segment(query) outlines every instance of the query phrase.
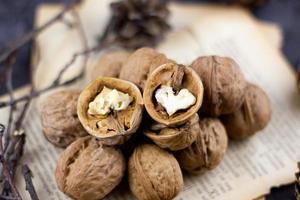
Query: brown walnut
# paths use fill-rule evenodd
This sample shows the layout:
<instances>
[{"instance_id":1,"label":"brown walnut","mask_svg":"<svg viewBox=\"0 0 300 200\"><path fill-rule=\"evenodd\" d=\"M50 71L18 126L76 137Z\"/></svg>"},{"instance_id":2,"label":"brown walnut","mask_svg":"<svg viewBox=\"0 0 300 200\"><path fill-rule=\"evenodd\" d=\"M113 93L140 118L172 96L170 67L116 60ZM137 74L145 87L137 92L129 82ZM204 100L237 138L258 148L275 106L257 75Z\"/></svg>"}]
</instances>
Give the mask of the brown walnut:
<instances>
[{"instance_id":1,"label":"brown walnut","mask_svg":"<svg viewBox=\"0 0 300 200\"><path fill-rule=\"evenodd\" d=\"M272 112L271 105L270 101L267 95L259 86L249 83L246 88L245 94L245 98L244 102L240 108L240 109L235 112L231 114L222 116L222 120L226 128L228 134L230 138L240 140L238 139L243 139L255 134L256 132L265 128L270 120Z\"/></svg>"},{"instance_id":2,"label":"brown walnut","mask_svg":"<svg viewBox=\"0 0 300 200\"><path fill-rule=\"evenodd\" d=\"M191 65L191 66L198 74L202 78L205 94L204 92L203 105L200 111L210 116L216 117L224 114L228 114L233 112L238 109L241 105L243 101L244 97L244 91L246 86L246 82L244 77L242 73L239 68L238 64L232 59L227 57L211 56L204 56L196 59Z\"/></svg>"},{"instance_id":3,"label":"brown walnut","mask_svg":"<svg viewBox=\"0 0 300 200\"><path fill-rule=\"evenodd\" d=\"M79 96L80 92L73 90L67 91L63 90L63 91L54 92L46 98L42 105L41 114L41 119L43 132L47 139L53 144L60 147L65 147L72 143L76 138L81 137L87 135L87 133L82 126L77 116L77 100Z\"/></svg>"},{"instance_id":4,"label":"brown walnut","mask_svg":"<svg viewBox=\"0 0 300 200\"><path fill-rule=\"evenodd\" d=\"M125 172L126 165L122 152L113 147L105 146L95 138L90 136L87 136L82 138L78 139L65 149L65 150L60 156L57 164L55 176L58 188L63 192L74 199L81 200L96 200L104 198L109 193L119 184Z\"/></svg>"},{"instance_id":5,"label":"brown walnut","mask_svg":"<svg viewBox=\"0 0 300 200\"><path fill-rule=\"evenodd\" d=\"M129 160L128 169L129 186L134 195L140 200L171 200L182 190L183 186L183 179L181 171L179 165L174 156L170 153L166 151L161 149L155 145L149 144L145 144L137 147L134 151Z\"/></svg>"},{"instance_id":6,"label":"brown walnut","mask_svg":"<svg viewBox=\"0 0 300 200\"><path fill-rule=\"evenodd\" d=\"M148 76L154 69L165 63L170 62L167 57L163 54L157 52L153 49L151 48L145 47L137 50L133 53L132 53L124 64L120 73L120 74L119 78L125 80L132 82L138 86L139 88L143 90Z\"/></svg>"},{"instance_id":7,"label":"brown walnut","mask_svg":"<svg viewBox=\"0 0 300 200\"><path fill-rule=\"evenodd\" d=\"M201 106L202 102L203 94L203 88L202 81L193 69L189 67L187 67L173 63L167 63L159 67L152 72L148 79L143 93L143 97L146 110L153 120L160 123L164 124L168 126L174 126L179 125L184 123L197 112ZM187 109L179 110L174 114L169 116L165 109L163 108L161 104L156 101L155 96L155 91L163 85L170 85L173 89L176 95L182 88L186 89L193 94L196 99L195 103L188 108Z\"/></svg>"},{"instance_id":8,"label":"brown walnut","mask_svg":"<svg viewBox=\"0 0 300 200\"><path fill-rule=\"evenodd\" d=\"M79 97L78 102L77 111L79 119L84 127L88 133L96 137L101 140L104 144L109 145L115 145L124 143L134 133L135 133L139 126L142 119L143 107L143 101L142 96L140 90L132 83L124 80L113 78L107 77L103 77L95 80L88 85L81 93ZM127 93L134 99L130 104L126 110L116 111L112 112L107 115L91 115L88 113L89 103L93 101L96 96L101 92L104 87L115 89L122 92Z\"/></svg>"},{"instance_id":9,"label":"brown walnut","mask_svg":"<svg viewBox=\"0 0 300 200\"><path fill-rule=\"evenodd\" d=\"M155 144L162 148L167 148L171 150L171 151L175 151L180 150L186 148L192 144L195 141L198 134L200 130L198 114L194 114L187 122L182 125L180 125L177 127L168 127L162 124L157 124L157 123L151 126L150 130L148 130L144 132L146 136L150 138Z\"/></svg>"},{"instance_id":10,"label":"brown walnut","mask_svg":"<svg viewBox=\"0 0 300 200\"><path fill-rule=\"evenodd\" d=\"M217 119L209 118L204 119L200 120L200 130L197 136L196 140L192 145L187 148L180 151L176 152L176 156L181 167L183 169L189 172L196 173L202 173L206 171L214 168L220 163L224 156L228 144L228 140L227 136L226 131L222 123Z\"/></svg>"},{"instance_id":11,"label":"brown walnut","mask_svg":"<svg viewBox=\"0 0 300 200\"><path fill-rule=\"evenodd\" d=\"M123 65L129 56L130 55L128 52L118 50L120 51L109 52L101 56L97 62L95 64L90 73L90 80L94 80L99 77L113 77L118 78Z\"/></svg>"}]
</instances>

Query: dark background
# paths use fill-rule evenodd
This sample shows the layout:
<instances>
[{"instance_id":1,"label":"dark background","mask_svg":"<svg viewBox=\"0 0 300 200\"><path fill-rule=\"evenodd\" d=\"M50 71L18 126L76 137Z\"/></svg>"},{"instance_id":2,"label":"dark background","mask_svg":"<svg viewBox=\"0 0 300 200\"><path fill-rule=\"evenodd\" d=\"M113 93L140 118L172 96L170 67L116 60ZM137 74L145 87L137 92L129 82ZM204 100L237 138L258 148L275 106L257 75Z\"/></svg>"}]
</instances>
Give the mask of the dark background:
<instances>
[{"instance_id":1,"label":"dark background","mask_svg":"<svg viewBox=\"0 0 300 200\"><path fill-rule=\"evenodd\" d=\"M254 8L252 11L258 18L269 21L279 23L283 29L284 33L284 38L282 50L294 68L297 69L299 61L300 55L299 51L300 47L300 0L270 0L262 6ZM33 28L33 22L35 10L38 4L47 2L49 3L68 2L71 0L0 0L0 53L4 51L6 46L13 40L19 37ZM30 52L31 44L28 44L19 51L17 55L17 61L13 73L13 84L15 88L28 83L29 79ZM294 185L290 185L272 189L271 194L267 196L267 200L294 200ZM204 2L214 2L223 3L229 0L197 0ZM0 94L5 92L4 85L0 85ZM245 183L243 187L252 187Z\"/></svg>"}]
</instances>

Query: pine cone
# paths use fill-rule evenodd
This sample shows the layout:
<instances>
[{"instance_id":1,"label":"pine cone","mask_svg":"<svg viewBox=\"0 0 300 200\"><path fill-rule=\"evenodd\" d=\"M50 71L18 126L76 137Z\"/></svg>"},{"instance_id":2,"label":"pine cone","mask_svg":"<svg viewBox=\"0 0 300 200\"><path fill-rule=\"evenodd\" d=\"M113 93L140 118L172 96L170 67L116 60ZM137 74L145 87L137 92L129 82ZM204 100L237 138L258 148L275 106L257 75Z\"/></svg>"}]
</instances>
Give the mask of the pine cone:
<instances>
[{"instance_id":1,"label":"pine cone","mask_svg":"<svg viewBox=\"0 0 300 200\"><path fill-rule=\"evenodd\" d=\"M107 29L102 38L102 40L107 40L119 46L127 48L135 49L144 46L153 46L162 38L164 33L171 28L166 21L169 15L169 11L165 0L125 0L117 2L111 3L112 15L111 20Z\"/></svg>"}]
</instances>

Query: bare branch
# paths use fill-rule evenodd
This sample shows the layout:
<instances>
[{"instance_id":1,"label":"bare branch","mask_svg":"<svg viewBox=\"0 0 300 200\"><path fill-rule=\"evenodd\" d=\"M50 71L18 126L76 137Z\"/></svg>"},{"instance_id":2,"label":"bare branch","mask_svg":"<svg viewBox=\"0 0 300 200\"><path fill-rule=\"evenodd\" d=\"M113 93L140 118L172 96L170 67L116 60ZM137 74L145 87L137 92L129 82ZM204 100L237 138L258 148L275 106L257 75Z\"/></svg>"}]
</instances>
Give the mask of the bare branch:
<instances>
[{"instance_id":1,"label":"bare branch","mask_svg":"<svg viewBox=\"0 0 300 200\"><path fill-rule=\"evenodd\" d=\"M27 165L23 165L22 170L23 175L25 180L26 185L26 189L29 193L32 200L39 200L38 196L35 189L33 185L32 179L32 175L31 171Z\"/></svg>"}]
</instances>

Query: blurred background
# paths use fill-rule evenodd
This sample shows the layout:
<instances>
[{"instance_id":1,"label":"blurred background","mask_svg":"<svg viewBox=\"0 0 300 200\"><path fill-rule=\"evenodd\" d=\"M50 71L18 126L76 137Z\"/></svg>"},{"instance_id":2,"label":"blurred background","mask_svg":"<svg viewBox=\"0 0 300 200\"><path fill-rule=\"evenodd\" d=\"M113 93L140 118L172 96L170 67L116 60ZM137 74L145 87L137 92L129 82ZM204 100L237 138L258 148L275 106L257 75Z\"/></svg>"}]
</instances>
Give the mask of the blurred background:
<instances>
[{"instance_id":1,"label":"blurred background","mask_svg":"<svg viewBox=\"0 0 300 200\"><path fill-rule=\"evenodd\" d=\"M256 17L262 20L274 22L280 26L283 32L283 37L282 50L292 65L296 69L298 65L300 57L298 50L300 46L300 0L181 0L181 2L205 2L221 4L242 4L247 6ZM0 0L0 54L8 42L22 35L32 29L33 25L35 10L38 5L42 3L66 3L72 0ZM31 45L26 45L18 54L17 64L13 73L14 81L14 87L18 87L28 82L29 78L30 47ZM4 88L0 89L0 93L4 93Z\"/></svg>"},{"instance_id":2,"label":"blurred background","mask_svg":"<svg viewBox=\"0 0 300 200\"><path fill-rule=\"evenodd\" d=\"M299 53L300 43L300 0L189 0L191 1L181 0L181 2L205 2L230 5L235 4L242 4L248 9L259 19L276 23L282 30L283 36L282 47L282 51L296 71L297 70L300 57ZM0 0L0 54L9 42L21 36L32 29L34 20L35 10L38 5L42 3L66 3L71 1L69 0ZM17 57L18 59L13 72L13 82L14 88L19 87L29 82L29 73L31 53L31 44L28 44L19 51ZM295 199L294 194L294 187L291 183L291 185L273 189L270 195L266 197L269 200L284 200ZM5 92L4 88L0 86L0 94Z\"/></svg>"}]
</instances>

